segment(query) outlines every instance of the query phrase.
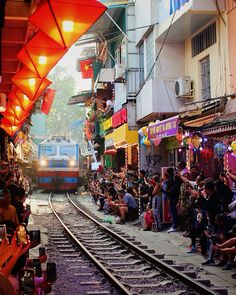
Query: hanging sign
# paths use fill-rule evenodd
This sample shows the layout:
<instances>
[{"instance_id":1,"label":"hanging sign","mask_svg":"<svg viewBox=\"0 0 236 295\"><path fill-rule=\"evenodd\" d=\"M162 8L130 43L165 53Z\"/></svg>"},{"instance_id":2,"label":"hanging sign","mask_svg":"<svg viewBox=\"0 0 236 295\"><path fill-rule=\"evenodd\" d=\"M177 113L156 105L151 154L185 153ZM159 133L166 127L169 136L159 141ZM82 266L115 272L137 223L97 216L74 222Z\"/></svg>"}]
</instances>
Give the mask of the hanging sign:
<instances>
[{"instance_id":1,"label":"hanging sign","mask_svg":"<svg viewBox=\"0 0 236 295\"><path fill-rule=\"evenodd\" d=\"M176 135L178 132L179 121L179 117L177 116L159 122L148 127L148 139L162 139L167 137L176 136Z\"/></svg>"}]
</instances>

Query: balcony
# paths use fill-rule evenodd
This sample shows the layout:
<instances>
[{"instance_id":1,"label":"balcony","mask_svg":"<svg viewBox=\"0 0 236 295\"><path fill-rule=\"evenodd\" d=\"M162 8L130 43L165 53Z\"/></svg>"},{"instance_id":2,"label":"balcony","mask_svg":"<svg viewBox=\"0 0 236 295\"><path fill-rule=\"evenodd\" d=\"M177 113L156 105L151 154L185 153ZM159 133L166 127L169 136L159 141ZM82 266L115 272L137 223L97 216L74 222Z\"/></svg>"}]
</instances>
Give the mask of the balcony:
<instances>
[{"instance_id":1,"label":"balcony","mask_svg":"<svg viewBox=\"0 0 236 295\"><path fill-rule=\"evenodd\" d=\"M146 82L141 91L138 95L136 100L137 116L137 121L141 123L149 122L156 119L163 114L168 114L172 115L178 112L180 106L182 106L184 101L180 99L175 96L174 80L172 81L165 81L159 78L152 78Z\"/></svg>"},{"instance_id":2,"label":"balcony","mask_svg":"<svg viewBox=\"0 0 236 295\"><path fill-rule=\"evenodd\" d=\"M173 14L174 13L170 14L170 3L174 1L162 1L158 3L158 19L159 25L156 31L156 39L159 41L163 41L165 37L167 30L172 22L171 31L168 33L167 42L182 42L188 38L203 26L211 21L216 18L219 13L225 11L225 6L224 1L219 1L219 6L217 7L215 0L190 0L184 4L180 6L180 10L176 10L174 18L173 19Z\"/></svg>"}]
</instances>

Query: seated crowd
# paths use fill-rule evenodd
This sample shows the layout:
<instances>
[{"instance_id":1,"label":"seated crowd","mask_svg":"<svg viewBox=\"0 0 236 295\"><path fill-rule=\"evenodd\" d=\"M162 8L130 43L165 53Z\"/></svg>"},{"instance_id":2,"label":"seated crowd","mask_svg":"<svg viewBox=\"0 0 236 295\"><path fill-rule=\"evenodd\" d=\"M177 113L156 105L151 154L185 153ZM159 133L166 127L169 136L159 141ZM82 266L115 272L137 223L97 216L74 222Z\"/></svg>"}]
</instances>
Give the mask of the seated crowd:
<instances>
[{"instance_id":1,"label":"seated crowd","mask_svg":"<svg viewBox=\"0 0 236 295\"><path fill-rule=\"evenodd\" d=\"M43 294L43 289L48 290L48 284L45 279L40 280L35 274L36 272L39 276L41 266L39 264L37 269L32 268L32 262L29 258L29 249L39 245L40 241L40 237L34 240L32 232L27 230L28 219L31 213L30 206L25 204L25 202L30 192L30 186L29 179L23 176L21 169L14 163L9 163L1 161L0 166L0 283L0 294L19 294L23 290L19 290L20 281L20 277L26 270L29 274L31 268L34 273L32 287L36 293ZM42 263L46 261L46 253L38 257Z\"/></svg>"},{"instance_id":2,"label":"seated crowd","mask_svg":"<svg viewBox=\"0 0 236 295\"><path fill-rule=\"evenodd\" d=\"M225 270L231 269L235 265L236 243L236 199L229 185L230 182L236 182L236 175L230 171L223 173L215 180L206 178L202 171L198 171L198 167L192 166L190 170L186 167L186 163L179 162L177 169L168 168L162 180L159 173L147 178L145 171L141 170L138 175L130 166L127 170L123 167L119 173L113 172L111 168L105 169L101 167L93 175L89 180L88 186L94 201L98 206L100 210L110 214L119 216L117 223L123 224L127 221L139 218L144 220L144 230L160 231L163 229L162 218L162 203L164 199L168 203L172 224L167 233L180 231L183 232L183 236L191 239L191 244L187 253L195 253L199 249L202 255L208 257L202 265L215 265L220 266ZM215 257L219 257L217 265L215 262ZM236 274L232 276L236 278Z\"/></svg>"}]
</instances>

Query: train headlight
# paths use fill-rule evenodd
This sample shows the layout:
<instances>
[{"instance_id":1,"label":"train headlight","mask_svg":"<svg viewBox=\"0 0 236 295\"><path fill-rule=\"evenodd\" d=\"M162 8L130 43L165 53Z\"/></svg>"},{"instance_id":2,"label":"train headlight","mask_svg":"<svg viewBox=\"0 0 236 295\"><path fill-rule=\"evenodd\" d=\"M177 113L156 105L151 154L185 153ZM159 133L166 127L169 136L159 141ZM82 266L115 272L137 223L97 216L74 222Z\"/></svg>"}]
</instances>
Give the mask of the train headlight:
<instances>
[{"instance_id":1,"label":"train headlight","mask_svg":"<svg viewBox=\"0 0 236 295\"><path fill-rule=\"evenodd\" d=\"M40 166L45 167L47 164L47 160L45 159L41 159L39 163L40 163Z\"/></svg>"},{"instance_id":2,"label":"train headlight","mask_svg":"<svg viewBox=\"0 0 236 295\"><path fill-rule=\"evenodd\" d=\"M74 167L76 164L75 160L70 160L69 162L69 166Z\"/></svg>"}]
</instances>

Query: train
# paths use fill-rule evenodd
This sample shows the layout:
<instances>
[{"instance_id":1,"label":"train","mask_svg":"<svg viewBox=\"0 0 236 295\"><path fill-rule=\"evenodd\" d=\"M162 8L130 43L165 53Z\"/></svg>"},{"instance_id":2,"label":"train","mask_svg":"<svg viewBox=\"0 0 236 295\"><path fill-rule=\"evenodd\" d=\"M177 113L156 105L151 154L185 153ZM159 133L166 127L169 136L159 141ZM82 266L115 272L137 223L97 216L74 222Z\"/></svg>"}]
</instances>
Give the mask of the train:
<instances>
[{"instance_id":1,"label":"train","mask_svg":"<svg viewBox=\"0 0 236 295\"><path fill-rule=\"evenodd\" d=\"M51 137L41 142L38 146L38 153L37 176L37 185L38 189L42 189L56 191L77 191L78 186L81 176L81 169L80 165L81 161L81 155L79 146L76 142L65 136L51 136Z\"/></svg>"}]
</instances>

